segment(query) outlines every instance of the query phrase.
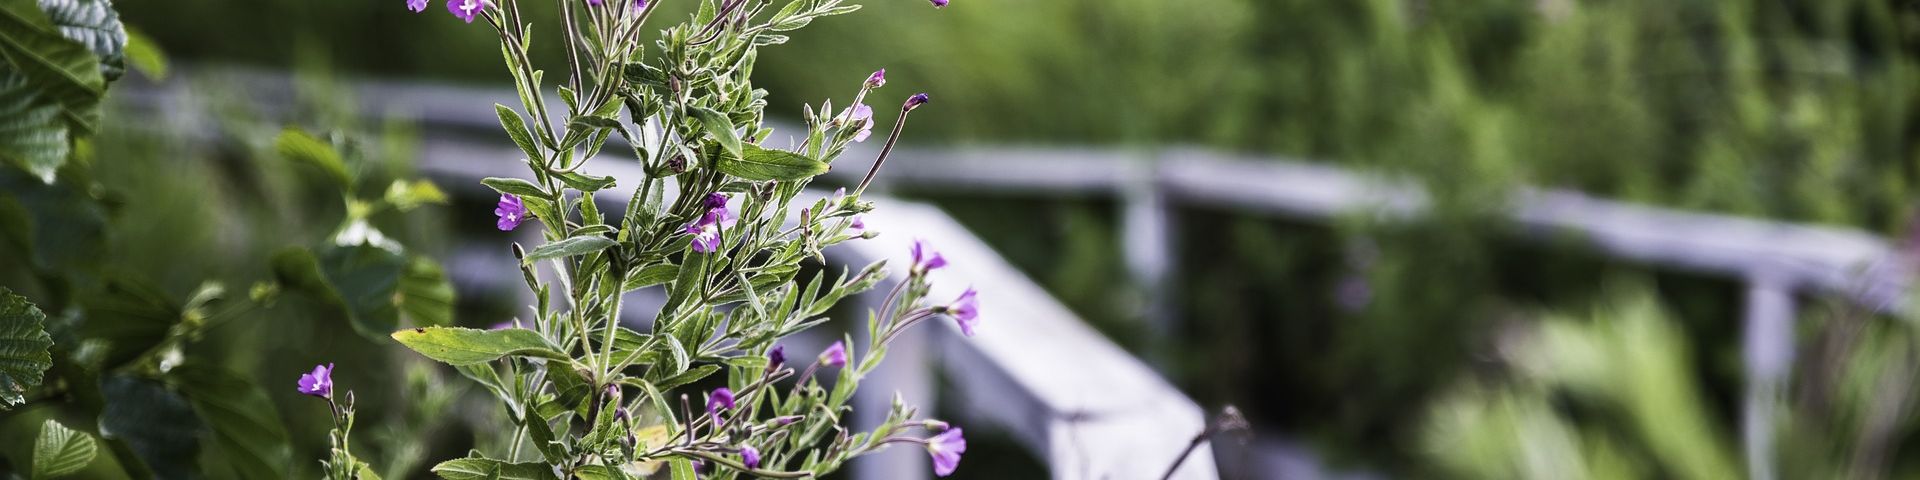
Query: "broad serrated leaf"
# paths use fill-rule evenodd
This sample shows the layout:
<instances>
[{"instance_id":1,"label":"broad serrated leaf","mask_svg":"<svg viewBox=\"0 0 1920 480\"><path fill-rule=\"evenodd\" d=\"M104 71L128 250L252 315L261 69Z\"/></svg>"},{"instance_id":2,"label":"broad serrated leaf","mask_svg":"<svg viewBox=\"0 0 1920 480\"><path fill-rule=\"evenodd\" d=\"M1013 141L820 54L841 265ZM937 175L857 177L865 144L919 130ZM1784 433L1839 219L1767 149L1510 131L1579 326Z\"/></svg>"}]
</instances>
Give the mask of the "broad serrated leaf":
<instances>
[{"instance_id":1,"label":"broad serrated leaf","mask_svg":"<svg viewBox=\"0 0 1920 480\"><path fill-rule=\"evenodd\" d=\"M287 159L318 168L331 180L343 188L351 185L351 178L345 162L337 151L326 142L298 129L289 127L281 132L275 141L275 149L278 154Z\"/></svg>"},{"instance_id":2,"label":"broad serrated leaf","mask_svg":"<svg viewBox=\"0 0 1920 480\"><path fill-rule=\"evenodd\" d=\"M496 110L502 125L514 143L526 154L528 159L538 166L544 159L531 136L526 123L522 117L513 109L500 104L495 104Z\"/></svg>"},{"instance_id":3,"label":"broad serrated leaf","mask_svg":"<svg viewBox=\"0 0 1920 480\"><path fill-rule=\"evenodd\" d=\"M287 478L291 457L287 434L273 404L264 391L236 373L209 365L189 363L172 368L166 374L165 381L183 394L198 416L208 423L213 433L214 446L236 478Z\"/></svg>"},{"instance_id":4,"label":"broad serrated leaf","mask_svg":"<svg viewBox=\"0 0 1920 480\"><path fill-rule=\"evenodd\" d=\"M510 355L531 356L553 359L568 360L561 354L538 333L531 330L516 328L496 330L484 330L456 327L426 327L395 331L390 336L403 345L429 358L456 366L486 363Z\"/></svg>"},{"instance_id":5,"label":"broad serrated leaf","mask_svg":"<svg viewBox=\"0 0 1920 480\"><path fill-rule=\"evenodd\" d=\"M498 460L475 457L470 457L445 461L434 466L431 471L446 480L557 480L550 467L536 463L510 463Z\"/></svg>"},{"instance_id":6,"label":"broad serrated leaf","mask_svg":"<svg viewBox=\"0 0 1920 480\"><path fill-rule=\"evenodd\" d=\"M522 197L543 198L547 197L547 193L540 187L524 179L505 177L487 177L480 182L502 194L510 194Z\"/></svg>"},{"instance_id":7,"label":"broad serrated leaf","mask_svg":"<svg viewBox=\"0 0 1920 480\"><path fill-rule=\"evenodd\" d=\"M86 433L70 429L50 419L45 421L34 444L31 477L36 480L57 478L75 473L86 467L97 456L98 446L93 437Z\"/></svg>"},{"instance_id":8,"label":"broad serrated leaf","mask_svg":"<svg viewBox=\"0 0 1920 480\"><path fill-rule=\"evenodd\" d=\"M812 177L826 172L828 167L827 163L787 151L763 148L755 145L746 145L744 155L737 157L722 157L718 159L716 166L721 172L738 177L757 181L774 180L789 181Z\"/></svg>"},{"instance_id":9,"label":"broad serrated leaf","mask_svg":"<svg viewBox=\"0 0 1920 480\"><path fill-rule=\"evenodd\" d=\"M696 107L690 107L690 111L708 133L713 136L726 151L733 157L741 157L743 145L734 126L723 114L706 108Z\"/></svg>"},{"instance_id":10,"label":"broad serrated leaf","mask_svg":"<svg viewBox=\"0 0 1920 480\"><path fill-rule=\"evenodd\" d=\"M50 336L45 329L45 315L25 298L15 294L8 289L0 286L0 408L10 407L24 402L24 393L30 388L40 384L44 374L52 365L50 350L53 344Z\"/></svg>"},{"instance_id":11,"label":"broad serrated leaf","mask_svg":"<svg viewBox=\"0 0 1920 480\"><path fill-rule=\"evenodd\" d=\"M117 79L125 72L125 47L128 42L128 37L115 10L108 0L37 0L52 24L67 38L87 47L99 60L99 67L105 81L111 82Z\"/></svg>"},{"instance_id":12,"label":"broad serrated leaf","mask_svg":"<svg viewBox=\"0 0 1920 480\"><path fill-rule=\"evenodd\" d=\"M52 23L34 0L0 0L0 54L12 68L29 78L34 87L45 94L47 99L61 106L64 120L82 132L92 132L98 122L98 102L104 93L105 83L97 58L87 47L66 37Z\"/></svg>"},{"instance_id":13,"label":"broad serrated leaf","mask_svg":"<svg viewBox=\"0 0 1920 480\"><path fill-rule=\"evenodd\" d=\"M0 158L31 173L43 183L52 183L59 168L70 155L71 145L68 126L62 119L62 110L57 103L44 100L25 75L10 69L0 68Z\"/></svg>"},{"instance_id":14,"label":"broad serrated leaf","mask_svg":"<svg viewBox=\"0 0 1920 480\"><path fill-rule=\"evenodd\" d=\"M617 245L614 240L600 236L589 235L585 236L576 236L545 244L530 251L526 255L524 261L530 263L551 258L558 258L582 255L599 251Z\"/></svg>"}]
</instances>

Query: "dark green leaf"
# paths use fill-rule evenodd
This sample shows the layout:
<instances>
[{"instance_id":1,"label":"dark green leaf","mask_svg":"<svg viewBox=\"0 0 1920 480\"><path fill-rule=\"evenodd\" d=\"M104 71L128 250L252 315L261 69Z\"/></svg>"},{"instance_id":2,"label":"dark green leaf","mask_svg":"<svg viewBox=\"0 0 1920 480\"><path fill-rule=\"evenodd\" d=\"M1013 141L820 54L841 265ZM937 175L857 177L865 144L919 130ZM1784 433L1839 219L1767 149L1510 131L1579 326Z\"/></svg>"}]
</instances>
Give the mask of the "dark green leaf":
<instances>
[{"instance_id":1,"label":"dark green leaf","mask_svg":"<svg viewBox=\"0 0 1920 480\"><path fill-rule=\"evenodd\" d=\"M402 330L392 333L391 337L405 346L430 358L456 366L485 363L510 355L532 356L564 360L568 358L558 352L537 332L520 328L511 328L499 330L483 330L455 327L427 327Z\"/></svg>"},{"instance_id":2,"label":"dark green leaf","mask_svg":"<svg viewBox=\"0 0 1920 480\"><path fill-rule=\"evenodd\" d=\"M611 188L616 185L616 181L613 177L588 175L578 172L568 172L555 174L559 179L569 187L586 192L592 192Z\"/></svg>"},{"instance_id":3,"label":"dark green leaf","mask_svg":"<svg viewBox=\"0 0 1920 480\"><path fill-rule=\"evenodd\" d=\"M188 363L169 370L165 380L186 396L193 409L213 430L214 445L237 478L287 478L287 468L291 459L287 434L273 404L262 389L234 373L218 367Z\"/></svg>"},{"instance_id":4,"label":"dark green leaf","mask_svg":"<svg viewBox=\"0 0 1920 480\"><path fill-rule=\"evenodd\" d=\"M699 381L712 374L720 370L720 366L708 364L696 367L664 379L653 382L660 388L669 390L684 385Z\"/></svg>"},{"instance_id":5,"label":"dark green leaf","mask_svg":"<svg viewBox=\"0 0 1920 480\"><path fill-rule=\"evenodd\" d=\"M128 36L110 2L106 0L39 0L40 5L53 25L66 37L87 47L99 60L99 66L105 81L110 82L115 80L123 74L126 61L125 48L128 41Z\"/></svg>"},{"instance_id":6,"label":"dark green leaf","mask_svg":"<svg viewBox=\"0 0 1920 480\"><path fill-rule=\"evenodd\" d=\"M151 470L150 478L187 478L196 472L195 460L200 457L201 434L205 426L186 400L163 384L149 380L117 375L101 380L101 392L106 402L100 421L100 430L122 465Z\"/></svg>"},{"instance_id":7,"label":"dark green leaf","mask_svg":"<svg viewBox=\"0 0 1920 480\"><path fill-rule=\"evenodd\" d=\"M324 305L339 310L333 313L346 317L357 332L371 339L384 337L398 327L402 296L398 295L402 278L408 266L407 258L376 246L364 245L330 247L316 256L310 251L296 248L280 252L273 257L272 262L276 276L282 283L313 296ZM423 310L432 303L428 298L421 298Z\"/></svg>"},{"instance_id":8,"label":"dark green leaf","mask_svg":"<svg viewBox=\"0 0 1920 480\"><path fill-rule=\"evenodd\" d=\"M669 289L668 299L661 311L661 319L670 318L680 305L689 299L694 293L705 290L705 271L708 258L711 254L695 252L690 249L686 253L674 284Z\"/></svg>"},{"instance_id":9,"label":"dark green leaf","mask_svg":"<svg viewBox=\"0 0 1920 480\"><path fill-rule=\"evenodd\" d=\"M756 181L775 180L789 181L812 177L826 172L828 168L826 163L791 152L764 148L754 145L746 145L744 155L737 157L720 157L716 166L722 172L738 177Z\"/></svg>"},{"instance_id":10,"label":"dark green leaf","mask_svg":"<svg viewBox=\"0 0 1920 480\"><path fill-rule=\"evenodd\" d=\"M50 336L45 329L45 316L37 307L5 287L0 287L0 408L18 405L24 401L23 395L29 388L39 385L45 372L52 366L50 350L53 344Z\"/></svg>"},{"instance_id":11,"label":"dark green leaf","mask_svg":"<svg viewBox=\"0 0 1920 480\"><path fill-rule=\"evenodd\" d=\"M69 125L85 132L92 132L97 122L99 101L104 92L105 82L96 57L87 47L64 36L33 0L0 0L0 54L14 69L28 77L36 88L47 95L47 100L59 104Z\"/></svg>"},{"instance_id":12,"label":"dark green leaf","mask_svg":"<svg viewBox=\"0 0 1920 480\"><path fill-rule=\"evenodd\" d=\"M575 236L542 245L528 252L524 261L530 263L550 258L558 258L582 255L599 251L617 245L614 240L600 236Z\"/></svg>"}]
</instances>

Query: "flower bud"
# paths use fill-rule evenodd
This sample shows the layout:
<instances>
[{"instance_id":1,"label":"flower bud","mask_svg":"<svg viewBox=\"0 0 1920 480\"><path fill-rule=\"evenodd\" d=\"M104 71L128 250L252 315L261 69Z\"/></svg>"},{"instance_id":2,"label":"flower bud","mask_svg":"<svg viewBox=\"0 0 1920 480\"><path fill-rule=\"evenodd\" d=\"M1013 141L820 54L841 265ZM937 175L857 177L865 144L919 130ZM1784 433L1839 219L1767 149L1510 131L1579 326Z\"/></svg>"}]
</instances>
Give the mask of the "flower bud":
<instances>
[{"instance_id":1,"label":"flower bud","mask_svg":"<svg viewBox=\"0 0 1920 480\"><path fill-rule=\"evenodd\" d=\"M903 106L904 111L911 111L930 102L930 96L925 93L919 93L910 97Z\"/></svg>"}]
</instances>

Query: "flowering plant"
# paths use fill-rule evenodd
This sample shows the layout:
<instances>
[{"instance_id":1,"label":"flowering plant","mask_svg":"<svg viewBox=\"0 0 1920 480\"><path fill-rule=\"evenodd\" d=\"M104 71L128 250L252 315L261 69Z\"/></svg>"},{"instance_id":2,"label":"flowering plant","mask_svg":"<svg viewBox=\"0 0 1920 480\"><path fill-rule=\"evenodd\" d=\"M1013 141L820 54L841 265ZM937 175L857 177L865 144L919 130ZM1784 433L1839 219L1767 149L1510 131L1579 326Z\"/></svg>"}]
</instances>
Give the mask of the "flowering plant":
<instances>
[{"instance_id":1,"label":"flowering plant","mask_svg":"<svg viewBox=\"0 0 1920 480\"><path fill-rule=\"evenodd\" d=\"M802 264L832 245L873 236L859 216L874 207L859 197L899 137L908 113L930 102L926 94L908 96L881 153L860 186L795 207L812 177L825 172L850 143L867 140L875 121L865 98L888 81L881 70L861 82L851 105L836 115L831 103L807 109L803 134L786 149L769 145L773 131L763 125L766 91L754 88L749 77L760 47L784 43L786 33L820 18L858 10L837 0L752 1L702 0L687 22L665 28L649 50L641 35L663 1L561 0L559 7L567 59L555 90L563 108L548 108L544 72L533 67L527 53L533 36L516 0L447 0L447 9L462 21L493 26L522 108L495 105L504 129L525 156L529 176L488 178L482 182L501 194L494 213L501 231L537 225L544 243L530 249L510 246L535 303L529 316L491 330L432 326L399 330L391 338L425 356L449 364L494 395L513 424L506 448L442 462L432 470L444 478L636 478L668 466L678 479L699 475L795 478L825 475L854 458L899 442L923 446L941 475L952 473L966 447L960 428L917 418L915 408L896 402L884 423L872 432L854 433L842 425L851 395L901 332L930 318L951 317L970 335L977 319L977 298L972 290L947 305L927 306L929 274L947 262L921 241L912 249L913 267L869 319L867 348L855 349L851 338L835 343L797 374L781 340L826 322L825 313L842 299L874 288L887 274L882 261L831 279L824 272L802 279ZM318 367L300 381L301 392L327 398L337 421L334 459L326 463L330 478L367 477L346 446L352 404L334 402L332 370ZM585 168L617 132L644 168L642 178L597 177ZM622 323L626 293L653 287L665 294L649 328ZM600 197L622 181L636 184L623 210L601 211ZM408 9L425 12L427 1L411 0ZM716 386L699 394L682 392L708 383ZM837 370L831 383L815 376Z\"/></svg>"}]
</instances>

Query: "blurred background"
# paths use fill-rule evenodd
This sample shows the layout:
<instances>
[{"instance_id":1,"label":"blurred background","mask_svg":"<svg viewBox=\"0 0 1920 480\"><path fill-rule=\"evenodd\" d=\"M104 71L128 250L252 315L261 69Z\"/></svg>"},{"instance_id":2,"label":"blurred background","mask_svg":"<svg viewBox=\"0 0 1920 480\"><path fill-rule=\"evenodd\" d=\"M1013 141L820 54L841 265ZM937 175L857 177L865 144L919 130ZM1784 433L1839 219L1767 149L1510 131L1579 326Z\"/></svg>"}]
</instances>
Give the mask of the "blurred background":
<instances>
[{"instance_id":1,"label":"blurred background","mask_svg":"<svg viewBox=\"0 0 1920 480\"><path fill-rule=\"evenodd\" d=\"M936 100L907 128L900 173L886 193L938 206L1098 333L1144 363L1206 413L1233 404L1252 422L1251 439L1217 437L1209 453L1223 478L1908 478L1920 476L1914 416L1920 348L1905 293L1920 200L1920 3L1903 0L959 0L939 11L918 0L868 0L862 12L821 21L764 52L754 73L778 119L797 120L805 103L848 98L872 69L888 69L887 99L925 90ZM93 224L69 219L60 227L97 253L56 259L133 272L172 296L186 296L203 278L265 278L271 248L324 234L341 208L266 145L284 121L356 128L379 138L376 156L408 172L425 123L369 120L329 100L363 81L473 89L505 89L491 32L433 9L416 16L396 1L127 0L116 4L126 22L162 49L175 68L155 85L197 85L218 121L193 135L160 132L111 112L93 149L114 208L73 217L115 224L111 238L88 234ZM410 447L429 460L459 455L487 433L403 408L425 396L458 397L458 377L405 361L408 354L300 316L298 305L272 309L275 320L215 331L232 345L273 332L277 348L236 348L224 358L256 375L288 424L298 468L311 472L325 447L325 420L288 387L305 366L328 360L361 381L361 410L421 423L433 443L369 442L376 459ZM385 219L383 229L443 262L458 286L456 324L493 325L515 314L514 283L461 281L507 263L502 250L466 251L462 245L508 239L492 229L485 196L457 195L455 203ZM956 478L1076 478L1008 434L983 429ZM273 112L222 92L234 69L295 79L294 107ZM1637 255L1593 238L1638 218L1657 255ZM25 205L59 193L12 179L4 195ZM1602 201L1607 210L1539 207L1552 198ZM26 265L0 258L0 280L18 284ZM556 42L534 43L536 62L561 58ZM1839 280L1802 281L1812 261ZM1073 178L1119 178L1097 188L1072 187ZM138 86L110 95L110 104L129 104ZM1180 444L1199 431L1160 432Z\"/></svg>"}]
</instances>

